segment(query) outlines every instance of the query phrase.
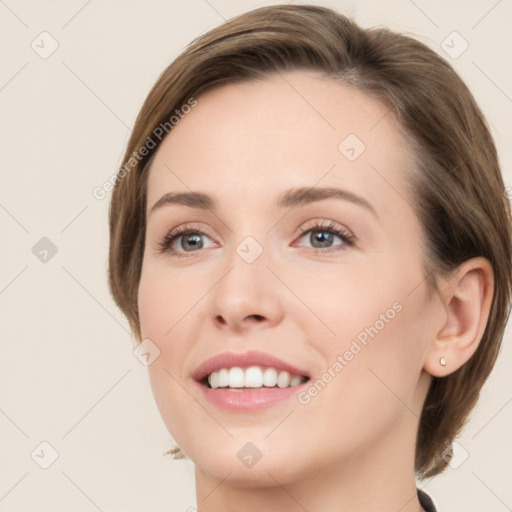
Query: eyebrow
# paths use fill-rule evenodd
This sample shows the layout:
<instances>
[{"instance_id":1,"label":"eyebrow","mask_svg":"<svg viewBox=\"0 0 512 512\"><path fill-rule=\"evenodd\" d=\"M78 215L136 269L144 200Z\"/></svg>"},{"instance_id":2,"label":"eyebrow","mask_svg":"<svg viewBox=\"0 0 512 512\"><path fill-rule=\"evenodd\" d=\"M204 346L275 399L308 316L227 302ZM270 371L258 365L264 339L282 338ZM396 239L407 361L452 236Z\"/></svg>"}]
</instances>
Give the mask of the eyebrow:
<instances>
[{"instance_id":1,"label":"eyebrow","mask_svg":"<svg viewBox=\"0 0 512 512\"><path fill-rule=\"evenodd\" d=\"M378 218L378 214L370 203L365 199L349 191L341 189L329 187L300 187L289 189L285 192L275 201L275 206L282 209L286 208L290 208L332 198L344 200L362 207L371 212L374 216ZM182 205L203 210L217 210L217 204L214 199L206 194L198 192L170 192L161 197L152 207L149 214L165 205Z\"/></svg>"}]
</instances>

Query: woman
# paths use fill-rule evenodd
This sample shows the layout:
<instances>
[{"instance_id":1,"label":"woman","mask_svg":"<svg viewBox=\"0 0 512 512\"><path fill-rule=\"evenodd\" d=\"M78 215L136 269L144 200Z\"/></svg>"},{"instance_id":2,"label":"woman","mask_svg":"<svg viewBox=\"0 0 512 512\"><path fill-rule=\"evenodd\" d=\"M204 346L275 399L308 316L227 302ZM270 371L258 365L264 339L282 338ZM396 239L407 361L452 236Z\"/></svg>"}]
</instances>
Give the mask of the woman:
<instances>
[{"instance_id":1,"label":"woman","mask_svg":"<svg viewBox=\"0 0 512 512\"><path fill-rule=\"evenodd\" d=\"M260 8L239 16L198 38L161 74L137 117L113 193L110 212L110 286L114 298L129 320L136 337L150 356L149 373L153 392L162 417L179 447L169 453L190 458L195 464L197 509L205 512L234 510L393 511L435 511L431 498L416 488L416 480L441 473L450 460L450 445L465 422L496 359L510 307L511 271L511 219L495 148L483 115L463 82L444 60L420 42L384 29L363 29L337 12L322 7L284 5Z\"/></svg>"}]
</instances>

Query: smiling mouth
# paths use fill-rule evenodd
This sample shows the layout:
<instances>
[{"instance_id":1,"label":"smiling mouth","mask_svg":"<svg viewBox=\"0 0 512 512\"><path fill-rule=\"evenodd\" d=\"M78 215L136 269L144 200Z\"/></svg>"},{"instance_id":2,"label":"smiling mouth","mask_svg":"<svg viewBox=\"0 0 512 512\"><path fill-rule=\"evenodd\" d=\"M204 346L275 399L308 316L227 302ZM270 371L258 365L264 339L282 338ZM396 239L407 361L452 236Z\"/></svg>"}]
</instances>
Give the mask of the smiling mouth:
<instances>
[{"instance_id":1,"label":"smiling mouth","mask_svg":"<svg viewBox=\"0 0 512 512\"><path fill-rule=\"evenodd\" d=\"M233 391L251 391L290 388L297 386L309 380L309 377L305 376L290 374L289 372L272 367L256 366L252 366L245 368L238 367L222 368L207 375L199 382L210 389L215 389Z\"/></svg>"}]
</instances>

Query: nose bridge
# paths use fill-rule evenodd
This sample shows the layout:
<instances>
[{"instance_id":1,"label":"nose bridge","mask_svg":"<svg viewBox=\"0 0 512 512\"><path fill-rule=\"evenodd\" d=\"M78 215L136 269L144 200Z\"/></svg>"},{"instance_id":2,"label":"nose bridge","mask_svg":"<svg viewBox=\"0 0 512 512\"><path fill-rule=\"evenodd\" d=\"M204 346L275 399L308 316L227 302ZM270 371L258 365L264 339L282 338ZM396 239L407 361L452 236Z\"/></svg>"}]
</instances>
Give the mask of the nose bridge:
<instances>
[{"instance_id":1,"label":"nose bridge","mask_svg":"<svg viewBox=\"0 0 512 512\"><path fill-rule=\"evenodd\" d=\"M225 261L225 273L213 290L212 299L212 317L217 324L239 330L256 321L261 322L265 321L269 324L274 324L280 321L282 315L281 306L276 288L270 281L274 277L267 267L269 254L262 241L257 240L254 236L248 235L241 242L232 244L229 249L225 246L227 253Z\"/></svg>"}]
</instances>

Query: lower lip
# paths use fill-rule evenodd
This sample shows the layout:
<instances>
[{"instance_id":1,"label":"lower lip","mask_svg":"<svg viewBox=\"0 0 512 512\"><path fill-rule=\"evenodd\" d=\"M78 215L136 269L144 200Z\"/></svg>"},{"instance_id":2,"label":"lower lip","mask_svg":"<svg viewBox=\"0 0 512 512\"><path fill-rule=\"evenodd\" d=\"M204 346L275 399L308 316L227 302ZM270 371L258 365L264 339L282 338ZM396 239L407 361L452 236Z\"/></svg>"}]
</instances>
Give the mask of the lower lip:
<instances>
[{"instance_id":1,"label":"lower lip","mask_svg":"<svg viewBox=\"0 0 512 512\"><path fill-rule=\"evenodd\" d=\"M212 403L222 408L233 411L251 411L263 409L288 399L308 385L308 380L296 386L284 388L245 388L241 391L231 391L219 388L213 389L199 382L195 381L200 388L205 397Z\"/></svg>"}]
</instances>

